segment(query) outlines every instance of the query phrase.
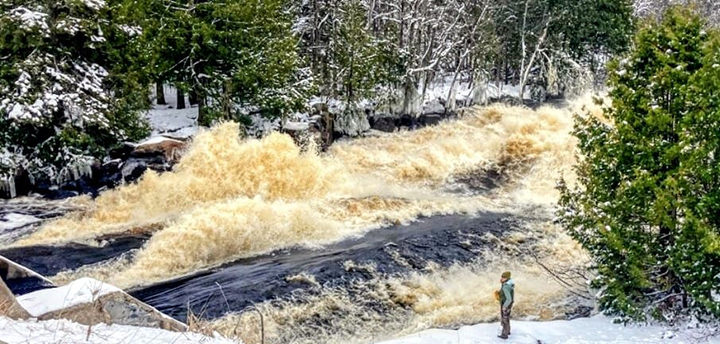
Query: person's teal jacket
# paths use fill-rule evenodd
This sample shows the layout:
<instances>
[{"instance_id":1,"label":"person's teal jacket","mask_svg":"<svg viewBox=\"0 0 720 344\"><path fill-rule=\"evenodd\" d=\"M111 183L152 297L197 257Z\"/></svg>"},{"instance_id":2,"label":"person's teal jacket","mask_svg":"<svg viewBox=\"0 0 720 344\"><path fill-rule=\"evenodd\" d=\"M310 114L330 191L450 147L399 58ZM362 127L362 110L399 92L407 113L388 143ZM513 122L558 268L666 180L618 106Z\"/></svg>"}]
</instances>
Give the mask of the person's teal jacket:
<instances>
[{"instance_id":1,"label":"person's teal jacket","mask_svg":"<svg viewBox=\"0 0 720 344\"><path fill-rule=\"evenodd\" d=\"M503 308L506 308L513 304L514 300L514 280L510 279L502 284L500 296L501 296L501 304Z\"/></svg>"}]
</instances>

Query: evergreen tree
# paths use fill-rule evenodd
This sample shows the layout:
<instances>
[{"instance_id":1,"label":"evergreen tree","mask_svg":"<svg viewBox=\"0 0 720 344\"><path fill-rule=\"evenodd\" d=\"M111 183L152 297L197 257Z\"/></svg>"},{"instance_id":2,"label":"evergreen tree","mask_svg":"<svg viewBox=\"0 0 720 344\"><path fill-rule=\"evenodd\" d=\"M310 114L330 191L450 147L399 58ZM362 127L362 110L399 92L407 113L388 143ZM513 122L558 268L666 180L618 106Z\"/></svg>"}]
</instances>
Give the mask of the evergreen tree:
<instances>
[{"instance_id":1,"label":"evergreen tree","mask_svg":"<svg viewBox=\"0 0 720 344\"><path fill-rule=\"evenodd\" d=\"M578 138L582 159L577 168L579 188L571 189L561 183L560 222L595 258L598 276L593 285L601 289L600 306L609 313L642 320L648 314L667 317L686 307L716 317L720 316L720 246L718 214L718 170L720 107L718 101L718 82L720 59L717 31L705 31L703 21L690 11L674 8L667 12L661 24L649 24L638 32L633 50L622 60L611 63L610 94L612 105L604 113L611 125L591 116L579 117L574 133Z\"/></svg>"},{"instance_id":2,"label":"evergreen tree","mask_svg":"<svg viewBox=\"0 0 720 344\"><path fill-rule=\"evenodd\" d=\"M174 1L156 0L145 0L143 7L147 8L147 18L142 24L149 40L154 41L153 48L158 58L154 64L156 79L166 81L197 98L199 105L199 123L206 125L220 119L237 119L240 107L247 106L258 107L265 115L276 116L300 108L306 96L307 87L300 77L300 58L296 52L297 44L291 29L291 18L285 0Z\"/></svg>"},{"instance_id":3,"label":"evergreen tree","mask_svg":"<svg viewBox=\"0 0 720 344\"><path fill-rule=\"evenodd\" d=\"M137 111L143 103L132 97L126 98L137 85L133 82L137 75L132 73L120 79L115 77L115 71L131 72L132 68L127 68L125 47L132 41L131 28L110 20L111 8L104 0L61 0L53 2L37 0L1 0L0 5L0 109L0 174L13 174L19 169L28 169L35 177L48 178L56 181L77 176L81 166L86 166L91 156L100 156L109 147L122 140L139 138L146 134L146 128Z\"/></svg>"},{"instance_id":4,"label":"evergreen tree","mask_svg":"<svg viewBox=\"0 0 720 344\"><path fill-rule=\"evenodd\" d=\"M594 59L599 55L604 56L611 56L627 51L635 29L632 14L634 3L630 0L565 0L559 2L564 12L561 19L555 22L552 30L562 34L566 51L579 60L590 60L595 67L599 67Z\"/></svg>"}]
</instances>

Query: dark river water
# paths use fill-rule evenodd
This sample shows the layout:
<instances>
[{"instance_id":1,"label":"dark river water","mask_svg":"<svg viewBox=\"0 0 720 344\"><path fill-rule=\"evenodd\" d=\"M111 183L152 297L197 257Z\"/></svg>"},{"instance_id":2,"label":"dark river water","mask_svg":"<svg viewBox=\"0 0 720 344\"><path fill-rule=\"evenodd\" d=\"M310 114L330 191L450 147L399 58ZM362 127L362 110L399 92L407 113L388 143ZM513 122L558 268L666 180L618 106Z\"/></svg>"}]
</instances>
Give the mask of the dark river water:
<instances>
[{"instance_id":1,"label":"dark river water","mask_svg":"<svg viewBox=\"0 0 720 344\"><path fill-rule=\"evenodd\" d=\"M319 284L325 287L342 287L358 280L366 280L373 277L367 270L348 268L347 263L351 262L357 265L370 264L374 266L373 274L398 275L425 269L431 263L443 266L470 261L477 258L480 250L491 248L493 244L484 238L485 233L499 234L518 227L526 220L506 214L484 212L475 216L457 215L424 218L407 225L400 225L374 230L363 236L316 249L293 248L239 260L217 267L158 284L130 289L130 294L179 320L185 320L189 307L196 314L212 319L231 311L236 312L263 301L288 298L294 294ZM134 235L101 238L102 247L77 244L58 246L35 246L0 250L0 254L32 269L45 276L51 276L59 272L105 261L124 255L130 255L144 244L149 237ZM288 278L302 273L314 276L316 283Z\"/></svg>"}]
</instances>

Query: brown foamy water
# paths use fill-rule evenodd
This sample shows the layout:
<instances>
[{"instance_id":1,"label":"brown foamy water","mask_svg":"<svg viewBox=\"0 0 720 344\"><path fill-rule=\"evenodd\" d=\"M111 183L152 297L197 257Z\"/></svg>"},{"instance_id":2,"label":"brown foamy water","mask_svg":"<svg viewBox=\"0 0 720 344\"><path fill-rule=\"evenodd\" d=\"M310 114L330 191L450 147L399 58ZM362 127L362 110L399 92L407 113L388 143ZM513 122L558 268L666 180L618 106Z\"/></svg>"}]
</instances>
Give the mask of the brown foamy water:
<instances>
[{"instance_id":1,"label":"brown foamy water","mask_svg":"<svg viewBox=\"0 0 720 344\"><path fill-rule=\"evenodd\" d=\"M373 228L412 221L421 216L460 213L472 214L480 210L515 211L523 206L550 207L556 200L555 182L561 175L572 176L574 141L570 135L573 107L562 109L543 107L537 110L499 105L470 109L463 118L423 129L337 143L326 153L304 152L286 135L275 133L261 139L241 139L237 123L225 123L199 134L173 171L161 174L147 172L138 182L107 191L80 211L47 223L39 230L14 245L52 244L73 241L86 241L100 235L152 228L154 234L132 261L81 269L58 276L58 282L88 275L102 278L121 287L145 285L237 259L292 246L317 246L364 234ZM489 194L477 195L450 193L444 188L455 176L478 173L490 169L502 170L511 181ZM419 301L414 307L420 312L434 307Z\"/></svg>"},{"instance_id":2,"label":"brown foamy water","mask_svg":"<svg viewBox=\"0 0 720 344\"><path fill-rule=\"evenodd\" d=\"M499 276L502 271L511 270L516 284L516 300L513 309L513 318L527 320L551 320L563 317L585 301L573 297L555 281L532 259L526 255L527 249L544 256L543 261L567 267L582 265L588 261L588 257L573 240L548 221L542 221L533 224L522 233L508 233L497 239L503 243L501 247L482 252L476 261L440 268L431 265L423 272L418 272L405 276L384 276L376 272L372 264L345 263L345 270L361 270L375 277L365 281L360 281L347 288L322 287L315 282L313 276L304 275L292 276L293 280L304 280L313 290L287 299L264 302L256 306L264 314L266 342L277 343L341 343L350 344L370 343L405 335L430 328L455 328L465 325L498 320L499 306L492 293L499 288ZM239 314L231 314L201 325L207 330L216 331L228 337L240 339L249 344L260 343L260 325L257 313L251 311ZM522 235L544 238L529 245L523 244Z\"/></svg>"}]
</instances>

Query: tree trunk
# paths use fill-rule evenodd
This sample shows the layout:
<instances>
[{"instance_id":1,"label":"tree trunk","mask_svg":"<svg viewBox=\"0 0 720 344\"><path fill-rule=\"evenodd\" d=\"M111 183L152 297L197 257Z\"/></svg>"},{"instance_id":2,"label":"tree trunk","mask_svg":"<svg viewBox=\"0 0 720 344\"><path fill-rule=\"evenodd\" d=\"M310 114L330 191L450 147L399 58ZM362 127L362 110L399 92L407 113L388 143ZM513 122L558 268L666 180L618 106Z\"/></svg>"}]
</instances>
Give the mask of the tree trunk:
<instances>
[{"instance_id":1,"label":"tree trunk","mask_svg":"<svg viewBox=\"0 0 720 344\"><path fill-rule=\"evenodd\" d=\"M519 99L522 101L524 98L524 94L527 82L532 68L534 64L539 51L540 51L545 39L547 35L548 28L551 20L549 18L546 23L542 33L538 40L537 44L527 64L523 63L525 70L521 69L520 82L520 86ZM525 57L523 57L523 61L524 61Z\"/></svg>"},{"instance_id":2,"label":"tree trunk","mask_svg":"<svg viewBox=\"0 0 720 344\"><path fill-rule=\"evenodd\" d=\"M199 125L210 125L209 120L205 117L207 117L207 100L205 96L201 94L198 94L198 116L197 121Z\"/></svg>"},{"instance_id":3,"label":"tree trunk","mask_svg":"<svg viewBox=\"0 0 720 344\"><path fill-rule=\"evenodd\" d=\"M164 92L164 84L162 80L159 80L156 84L156 101L157 105L167 105L167 104Z\"/></svg>"},{"instance_id":4,"label":"tree trunk","mask_svg":"<svg viewBox=\"0 0 720 344\"><path fill-rule=\"evenodd\" d=\"M178 109L182 109L186 108L185 99L185 95L183 91L179 88L177 90L177 101L176 108Z\"/></svg>"},{"instance_id":5,"label":"tree trunk","mask_svg":"<svg viewBox=\"0 0 720 344\"><path fill-rule=\"evenodd\" d=\"M197 92L195 88L192 88L189 93L189 102L191 107L198 104L198 97Z\"/></svg>"}]
</instances>

